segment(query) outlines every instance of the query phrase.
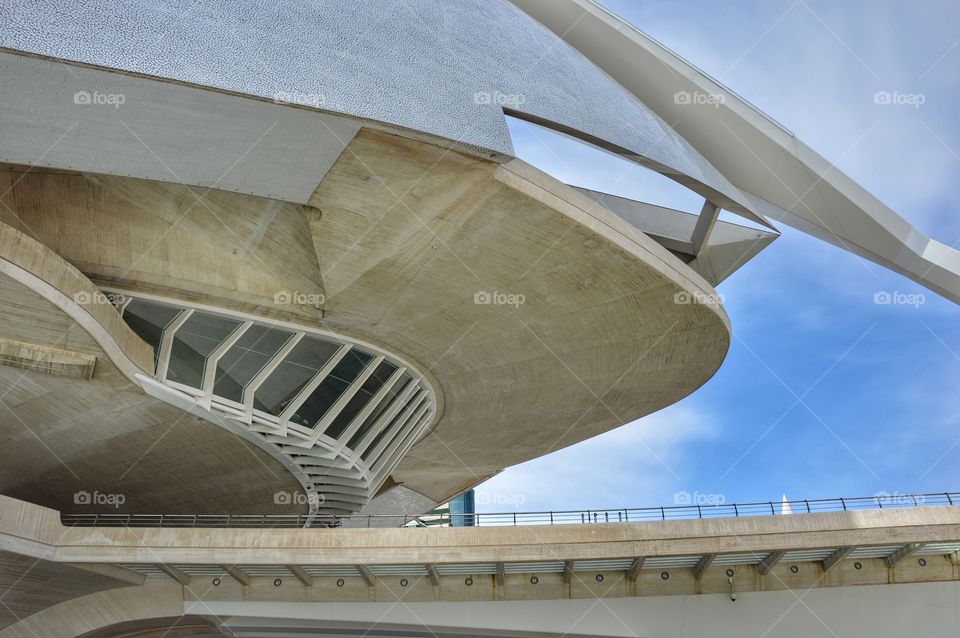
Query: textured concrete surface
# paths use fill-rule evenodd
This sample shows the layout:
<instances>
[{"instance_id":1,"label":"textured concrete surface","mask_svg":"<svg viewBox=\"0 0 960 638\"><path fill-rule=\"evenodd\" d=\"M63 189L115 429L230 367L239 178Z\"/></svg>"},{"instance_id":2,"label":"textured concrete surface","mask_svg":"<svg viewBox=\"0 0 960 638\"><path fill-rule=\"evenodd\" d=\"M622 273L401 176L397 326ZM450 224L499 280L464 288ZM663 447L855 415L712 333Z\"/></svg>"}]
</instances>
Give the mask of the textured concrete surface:
<instances>
[{"instance_id":1,"label":"textured concrete surface","mask_svg":"<svg viewBox=\"0 0 960 638\"><path fill-rule=\"evenodd\" d=\"M221 0L199 4L183 0L152 2L18 0L0 6L0 47L273 100L279 95L291 103L390 124L451 140L467 147L510 156L513 152L502 109L506 107L615 143L629 152L687 176L743 204L741 195L666 123L567 44L505 0L466 0L438 3L427 0L378 0L360 3L349 0L325 0L264 4L255 0Z\"/></svg>"},{"instance_id":2,"label":"textured concrete surface","mask_svg":"<svg viewBox=\"0 0 960 638\"><path fill-rule=\"evenodd\" d=\"M277 461L250 443L146 395L130 377L130 371L152 370L152 350L125 325L109 302L96 302L97 289L80 272L46 247L9 226L0 223L0 339L71 351L95 359L93 378L59 376L0 364L0 385L3 389L0 431L4 441L0 483L2 493L77 513L108 511L148 512L301 513L306 506L277 504L273 497L277 490L296 491L300 486ZM96 495L113 497L113 502L96 501ZM94 303L77 303L84 298Z\"/></svg>"},{"instance_id":3,"label":"textured concrete surface","mask_svg":"<svg viewBox=\"0 0 960 638\"><path fill-rule=\"evenodd\" d=\"M783 549L803 551L840 547L862 547L960 540L960 508L943 506L738 518L599 525L357 530L63 528L52 510L0 496L0 545L14 561L0 562L0 577L33 576L11 584L11 600L32 601L34 615L1 631L2 637L75 635L64 631L140 631L150 637L172 626L195 628L200 636L219 635L200 619L214 619L226 635L259 637L325 630L365 631L376 618L373 635L394 635L406 631L468 634L504 631L529 635L638 635L691 636L773 632L777 635L902 635L877 632L883 626L921 628L927 636L956 634L960 565L955 554L925 555L924 560L904 560L891 567L883 558L846 559L833 566L807 559L786 559L764 573L754 564L723 563L722 556L760 554ZM700 572L688 567L643 567L632 578L627 570L607 567L603 561L634 556L654 558L718 552L717 560ZM335 571L308 578L257 575L256 568L281 569L290 565L342 565L346 570L338 581ZM538 571L543 562L579 564L587 560L601 561L574 568L569 578L558 571ZM522 566L499 576L469 568L501 562ZM57 579L36 588L43 575L66 567L76 576L72 581ZM464 570L430 579L427 566L461 566ZM358 563L379 571L367 582L352 570ZM131 570L154 566L146 578ZM184 578L184 571L203 566L198 574ZM183 579L182 583L162 573L163 568Z\"/></svg>"},{"instance_id":4,"label":"textured concrete surface","mask_svg":"<svg viewBox=\"0 0 960 638\"><path fill-rule=\"evenodd\" d=\"M233 191L301 203L306 200L359 127L357 121L180 85L0 52L0 162L47 166L145 178ZM204 188L196 188L196 198L204 194Z\"/></svg>"}]
</instances>

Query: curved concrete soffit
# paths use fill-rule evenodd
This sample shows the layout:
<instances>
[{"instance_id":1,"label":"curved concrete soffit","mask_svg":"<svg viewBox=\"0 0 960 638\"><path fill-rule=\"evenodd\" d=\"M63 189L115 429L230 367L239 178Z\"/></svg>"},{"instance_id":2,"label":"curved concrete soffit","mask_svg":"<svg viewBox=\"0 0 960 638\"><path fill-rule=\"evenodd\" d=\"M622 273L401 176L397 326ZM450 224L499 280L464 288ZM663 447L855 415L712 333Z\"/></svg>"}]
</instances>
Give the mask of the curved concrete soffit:
<instances>
[{"instance_id":1,"label":"curved concrete soffit","mask_svg":"<svg viewBox=\"0 0 960 638\"><path fill-rule=\"evenodd\" d=\"M309 459L316 440L311 443L277 434L274 427L258 430L255 424L238 417L236 411L217 409L210 396L197 397L160 382L154 377L154 349L142 340L125 322L104 293L76 268L45 246L11 226L0 224L0 272L34 292L71 318L91 336L120 372L149 395L202 418L252 443L269 454L288 470L303 488L309 516L322 511L321 503L329 499L323 488L325 480L336 484L329 489L337 490L342 483L357 484L362 502L354 507L359 511L377 491L404 454L442 414L442 400L435 381L418 366L401 360L424 388L424 403L410 409L409 420L396 426L399 442L389 437L373 449L381 454L364 463L357 459L346 468L341 468L340 448L329 463ZM406 406L403 411L387 410L384 414L400 417L406 414ZM381 348L363 343L367 349L377 351ZM356 495L349 485L344 490ZM122 290L112 292L126 297ZM364 471L352 471L361 465Z\"/></svg>"},{"instance_id":2,"label":"curved concrete soffit","mask_svg":"<svg viewBox=\"0 0 960 638\"><path fill-rule=\"evenodd\" d=\"M33 291L63 312L78 324L94 339L114 365L132 382L138 384L136 376L153 371L153 350L137 336L122 320L114 307L91 281L73 266L45 246L11 226L0 224L0 272Z\"/></svg>"},{"instance_id":3,"label":"curved concrete soffit","mask_svg":"<svg viewBox=\"0 0 960 638\"><path fill-rule=\"evenodd\" d=\"M510 0L514 5L539 21L639 99L674 128L710 166L715 166L742 194L748 208L761 215L782 222L899 273L960 304L960 251L929 238L775 121L699 69L592 0ZM676 100L678 94L710 96L710 104L694 105Z\"/></svg>"},{"instance_id":4,"label":"curved concrete soffit","mask_svg":"<svg viewBox=\"0 0 960 638\"><path fill-rule=\"evenodd\" d=\"M183 587L175 583L165 583L120 588L96 593L66 601L39 611L1 630L0 638L33 638L41 635L47 638L71 638L104 629L118 624L162 618L179 618L184 614Z\"/></svg>"}]
</instances>

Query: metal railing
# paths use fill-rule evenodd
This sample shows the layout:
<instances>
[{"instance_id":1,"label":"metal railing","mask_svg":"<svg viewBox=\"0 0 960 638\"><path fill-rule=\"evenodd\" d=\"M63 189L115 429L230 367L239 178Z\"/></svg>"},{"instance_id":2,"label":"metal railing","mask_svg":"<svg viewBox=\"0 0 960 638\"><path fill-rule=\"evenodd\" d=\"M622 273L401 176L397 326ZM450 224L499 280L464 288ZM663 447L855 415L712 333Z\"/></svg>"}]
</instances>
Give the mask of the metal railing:
<instances>
[{"instance_id":1,"label":"metal railing","mask_svg":"<svg viewBox=\"0 0 960 638\"><path fill-rule=\"evenodd\" d=\"M358 514L346 516L320 515L223 515L207 514L185 515L98 513L61 515L61 522L67 526L96 527L120 527L241 528L429 527L440 525L467 526L502 526L568 524L596 524L782 515L927 506L945 506L960 505L960 492L944 492L924 494L899 494L864 497L721 504L697 504L657 507L559 511L416 515L366 515Z\"/></svg>"}]
</instances>

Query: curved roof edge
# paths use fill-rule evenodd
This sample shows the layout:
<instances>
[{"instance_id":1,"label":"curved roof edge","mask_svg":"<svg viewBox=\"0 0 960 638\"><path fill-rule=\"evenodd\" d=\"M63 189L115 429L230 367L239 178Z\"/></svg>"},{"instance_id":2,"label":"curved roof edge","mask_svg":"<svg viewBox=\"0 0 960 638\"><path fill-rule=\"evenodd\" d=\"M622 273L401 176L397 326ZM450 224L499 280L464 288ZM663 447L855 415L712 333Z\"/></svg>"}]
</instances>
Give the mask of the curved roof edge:
<instances>
[{"instance_id":1,"label":"curved roof edge","mask_svg":"<svg viewBox=\"0 0 960 638\"><path fill-rule=\"evenodd\" d=\"M591 0L510 0L513 4L545 26L611 76L663 119L674 123L675 130L740 190L749 195L758 212L872 261L905 276L955 302L960 304L960 252L929 238L770 117L662 45ZM709 100L680 100L677 95L707 95Z\"/></svg>"}]
</instances>

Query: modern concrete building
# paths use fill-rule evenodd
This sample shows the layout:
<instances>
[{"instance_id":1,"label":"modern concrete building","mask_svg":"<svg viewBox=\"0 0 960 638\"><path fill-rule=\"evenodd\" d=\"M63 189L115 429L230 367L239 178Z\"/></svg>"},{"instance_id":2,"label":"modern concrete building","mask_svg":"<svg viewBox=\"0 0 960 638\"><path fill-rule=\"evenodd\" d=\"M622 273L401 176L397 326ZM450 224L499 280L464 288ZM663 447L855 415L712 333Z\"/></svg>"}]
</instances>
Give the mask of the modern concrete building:
<instances>
[{"instance_id":1,"label":"modern concrete building","mask_svg":"<svg viewBox=\"0 0 960 638\"><path fill-rule=\"evenodd\" d=\"M834 586L878 585L867 605L883 609L890 582L925 582L934 595L956 602L958 519L953 506L860 516L811 514L710 525L657 524L672 541L653 547L643 524L542 530L544 545L530 546L526 528L457 530L176 531L61 528L56 514L158 514L157 527L197 514L231 515L222 526L279 514L312 527L398 525L397 516L422 514L510 466L610 430L677 402L707 381L723 362L732 329L714 287L775 239L777 224L788 224L897 271L954 301L960 300L960 254L918 231L772 120L685 61L589 0L460 0L450 3L325 0L272 4L253 1L153 2L11 0L0 5L0 384L3 394L0 482L4 593L0 635L305 635L367 631L383 601L421 601L424 624L463 633L673 634L644 623L613 627L534 626L485 612L460 627L449 601L603 599L611 596L728 594L731 577L711 566L719 555L749 553L747 590L772 599L826 579ZM509 115L551 129L654 170L704 198L698 210L680 211L568 186L515 158L506 120ZM819 567L783 573L777 587L767 578L785 552ZM662 578L659 560L686 570L669 592L637 586ZM937 570L894 567L926 547ZM409 631L418 619L384 614L387 632ZM387 576L420 583L415 596L394 592ZM861 545L869 579L845 569ZM924 621L957 631L955 614ZM353 602L353 607L310 607L317 600ZM717 219L721 210L743 217L743 225ZM621 588L597 592L604 575ZM558 607L529 604L547 617ZM581 570L595 580L577 590Z\"/></svg>"}]
</instances>

